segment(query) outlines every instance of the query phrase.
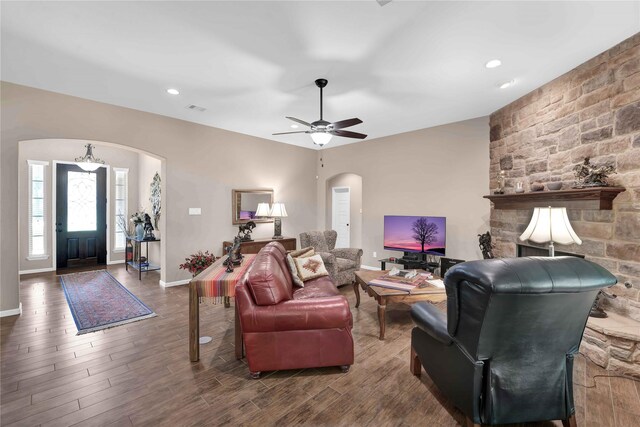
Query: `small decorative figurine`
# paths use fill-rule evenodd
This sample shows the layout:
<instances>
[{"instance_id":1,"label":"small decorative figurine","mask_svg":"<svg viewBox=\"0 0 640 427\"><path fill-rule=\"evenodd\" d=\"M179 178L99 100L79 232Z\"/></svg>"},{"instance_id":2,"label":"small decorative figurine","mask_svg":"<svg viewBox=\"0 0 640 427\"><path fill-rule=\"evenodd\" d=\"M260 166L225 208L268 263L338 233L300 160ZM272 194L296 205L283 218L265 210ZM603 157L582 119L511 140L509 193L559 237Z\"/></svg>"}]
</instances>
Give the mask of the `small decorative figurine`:
<instances>
[{"instance_id":1,"label":"small decorative figurine","mask_svg":"<svg viewBox=\"0 0 640 427\"><path fill-rule=\"evenodd\" d=\"M498 186L494 192L494 194L504 194L505 183L506 177L506 171L502 170L501 169L497 176L497 178Z\"/></svg>"},{"instance_id":2,"label":"small decorative figurine","mask_svg":"<svg viewBox=\"0 0 640 427\"><path fill-rule=\"evenodd\" d=\"M607 181L609 175L616 173L614 165L594 165L590 163L590 158L586 157L583 163L575 166L574 168L575 182L574 188L593 187L600 187L609 185Z\"/></svg>"},{"instance_id":3,"label":"small decorative figurine","mask_svg":"<svg viewBox=\"0 0 640 427\"><path fill-rule=\"evenodd\" d=\"M239 236L235 236L233 245L226 246L225 249L227 252L227 259L222 263L227 267L226 270L228 272L234 272L233 267L241 264L243 257L240 253L240 247L241 239Z\"/></svg>"},{"instance_id":4,"label":"small decorative figurine","mask_svg":"<svg viewBox=\"0 0 640 427\"><path fill-rule=\"evenodd\" d=\"M523 193L524 191L523 182L521 181L516 182L515 193Z\"/></svg>"},{"instance_id":5,"label":"small decorative figurine","mask_svg":"<svg viewBox=\"0 0 640 427\"><path fill-rule=\"evenodd\" d=\"M151 219L149 215L145 213L144 230L144 236L143 240L155 240L155 236L153 232L154 228L151 222Z\"/></svg>"},{"instance_id":6,"label":"small decorative figurine","mask_svg":"<svg viewBox=\"0 0 640 427\"><path fill-rule=\"evenodd\" d=\"M479 239L479 246L483 254L483 259L493 259L494 257L492 251L493 249L492 238L488 230L486 233L478 235Z\"/></svg>"},{"instance_id":7,"label":"small decorative figurine","mask_svg":"<svg viewBox=\"0 0 640 427\"><path fill-rule=\"evenodd\" d=\"M544 184L543 184L539 182L533 182L535 183L531 184L531 191L543 191L544 189Z\"/></svg>"},{"instance_id":8,"label":"small decorative figurine","mask_svg":"<svg viewBox=\"0 0 640 427\"><path fill-rule=\"evenodd\" d=\"M245 242L248 241L252 241L251 235L252 231L256 226L256 223L252 221L249 221L245 224L240 224L238 228L239 228L238 234L241 238L241 241ZM240 236L243 232L244 234Z\"/></svg>"}]
</instances>

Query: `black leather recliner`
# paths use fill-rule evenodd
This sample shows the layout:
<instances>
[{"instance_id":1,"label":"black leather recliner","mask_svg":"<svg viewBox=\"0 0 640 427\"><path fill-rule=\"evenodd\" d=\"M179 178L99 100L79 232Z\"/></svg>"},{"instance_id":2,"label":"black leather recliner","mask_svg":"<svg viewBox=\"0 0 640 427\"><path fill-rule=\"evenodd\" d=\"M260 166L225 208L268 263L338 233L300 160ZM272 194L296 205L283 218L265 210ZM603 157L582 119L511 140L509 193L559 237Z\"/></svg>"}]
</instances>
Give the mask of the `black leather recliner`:
<instances>
[{"instance_id":1,"label":"black leather recliner","mask_svg":"<svg viewBox=\"0 0 640 427\"><path fill-rule=\"evenodd\" d=\"M471 261L452 267L444 278L447 296L447 314L427 303L416 303L410 311L416 326L412 331L411 371L419 377L422 364L430 377L439 388L467 417L467 424L501 424L561 419L565 425L575 425L572 373L574 356L578 351L590 309L599 289L616 284L616 278L601 266L577 257L532 257Z\"/></svg>"}]
</instances>

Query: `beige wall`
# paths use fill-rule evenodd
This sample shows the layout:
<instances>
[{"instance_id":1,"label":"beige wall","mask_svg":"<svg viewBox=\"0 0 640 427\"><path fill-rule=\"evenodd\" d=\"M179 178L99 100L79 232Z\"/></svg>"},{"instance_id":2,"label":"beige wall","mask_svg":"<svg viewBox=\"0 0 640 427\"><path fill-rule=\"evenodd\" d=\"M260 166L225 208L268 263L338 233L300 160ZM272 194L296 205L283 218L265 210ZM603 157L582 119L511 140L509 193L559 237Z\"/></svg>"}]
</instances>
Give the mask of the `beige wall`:
<instances>
[{"instance_id":1,"label":"beige wall","mask_svg":"<svg viewBox=\"0 0 640 427\"><path fill-rule=\"evenodd\" d=\"M55 208L53 204L54 174L54 161L65 162L71 162L77 157L84 155L86 141L72 140L46 139L40 140L21 141L19 148L19 172L20 180L19 207L20 271L38 270L55 267L54 251L55 237L52 231L52 227ZM50 162L46 169L45 204L47 247L49 258L44 260L28 260L28 193L29 177L28 160L36 160ZM128 199L129 207L135 207L137 203L137 176L135 172L137 168L138 154L132 151L116 147L98 146L94 148L94 156L103 159L108 167L109 184L108 229L110 246L109 261L124 260L124 253L113 251L114 240L113 235L114 225L114 174L112 168L129 168L129 192Z\"/></svg>"},{"instance_id":2,"label":"beige wall","mask_svg":"<svg viewBox=\"0 0 640 427\"><path fill-rule=\"evenodd\" d=\"M130 206L130 212L134 212L141 208L151 216L153 224L153 217L151 211L151 204L150 200L151 188L151 183L156 172L160 174L161 168L161 161L146 154L141 153L138 155L137 172L137 182L139 183L138 198L135 204ZM160 244L156 243L152 243L148 245L149 253L146 255L151 263L162 266ZM162 220L158 226L158 230L154 230L154 235L162 240ZM161 219L164 207L163 199L161 194ZM144 245L145 249L148 246Z\"/></svg>"},{"instance_id":3,"label":"beige wall","mask_svg":"<svg viewBox=\"0 0 640 427\"><path fill-rule=\"evenodd\" d=\"M274 188L276 200L286 203L289 216L283 220L283 235L294 236L317 225L315 173L317 157L313 150L293 146L153 114L2 82L1 87L2 108L1 125L1 166L0 219L2 264L0 282L0 310L16 309L19 303L18 206L18 141L45 138L64 138L93 140L122 145L137 150L153 154L164 159L160 173L163 178L163 196L166 206L162 221L164 256L161 279L166 282L189 279L189 274L177 268L184 257L198 250L209 249L220 255L222 241L235 235L238 229L231 224L231 189L236 188ZM254 237L271 237L273 224L258 224ZM201 207L202 216L188 216L188 207Z\"/></svg>"},{"instance_id":4,"label":"beige wall","mask_svg":"<svg viewBox=\"0 0 640 427\"><path fill-rule=\"evenodd\" d=\"M354 173L361 176L363 185L362 196L362 232L363 264L375 267L381 266L372 255L377 251L377 258L398 255L398 252L383 251L383 218L385 214L447 216L447 256L468 260L482 258L478 246L477 234L487 231L489 226L489 201L481 197L487 193L489 182L486 172L489 168L489 152L488 117L476 119L410 132L339 147L325 149L318 153L318 163L322 157L323 167L318 168L318 228L326 226L327 180L340 173Z\"/></svg>"},{"instance_id":5,"label":"beige wall","mask_svg":"<svg viewBox=\"0 0 640 427\"><path fill-rule=\"evenodd\" d=\"M333 200L332 188L337 187L349 187L350 191L350 246L358 248L362 247L362 177L358 175L350 173L345 173L336 176L327 180L326 197L326 229L332 229L332 198Z\"/></svg>"}]
</instances>

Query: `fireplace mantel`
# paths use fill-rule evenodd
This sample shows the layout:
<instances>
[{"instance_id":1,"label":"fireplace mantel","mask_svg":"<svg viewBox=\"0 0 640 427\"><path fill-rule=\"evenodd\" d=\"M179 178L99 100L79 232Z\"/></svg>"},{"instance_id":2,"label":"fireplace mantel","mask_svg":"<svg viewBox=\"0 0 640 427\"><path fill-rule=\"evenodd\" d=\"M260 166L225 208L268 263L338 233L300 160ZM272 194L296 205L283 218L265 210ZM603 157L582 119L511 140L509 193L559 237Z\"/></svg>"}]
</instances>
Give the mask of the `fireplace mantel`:
<instances>
[{"instance_id":1,"label":"fireplace mantel","mask_svg":"<svg viewBox=\"0 0 640 427\"><path fill-rule=\"evenodd\" d=\"M571 209L612 210L612 202L619 193L626 190L622 187L594 187L588 188L548 191L508 194L495 194L482 196L494 202L494 209L530 209L534 207L542 207L546 206L559 207L564 207Z\"/></svg>"}]
</instances>

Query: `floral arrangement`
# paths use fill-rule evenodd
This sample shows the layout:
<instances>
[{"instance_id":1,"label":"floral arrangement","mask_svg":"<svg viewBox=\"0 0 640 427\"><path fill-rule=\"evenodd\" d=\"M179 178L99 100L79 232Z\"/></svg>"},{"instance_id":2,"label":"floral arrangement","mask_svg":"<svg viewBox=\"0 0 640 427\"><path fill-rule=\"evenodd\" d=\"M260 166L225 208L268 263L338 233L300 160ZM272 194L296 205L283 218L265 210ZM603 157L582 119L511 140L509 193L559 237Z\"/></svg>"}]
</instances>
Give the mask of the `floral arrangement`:
<instances>
[{"instance_id":1,"label":"floral arrangement","mask_svg":"<svg viewBox=\"0 0 640 427\"><path fill-rule=\"evenodd\" d=\"M132 214L129 220L136 224L145 222L145 217L146 213L144 209L140 209L139 211Z\"/></svg>"},{"instance_id":2,"label":"floral arrangement","mask_svg":"<svg viewBox=\"0 0 640 427\"><path fill-rule=\"evenodd\" d=\"M216 259L216 257L208 251L203 252L199 250L198 252L185 259L185 263L179 265L179 268L189 271L194 277L212 264Z\"/></svg>"}]
</instances>

